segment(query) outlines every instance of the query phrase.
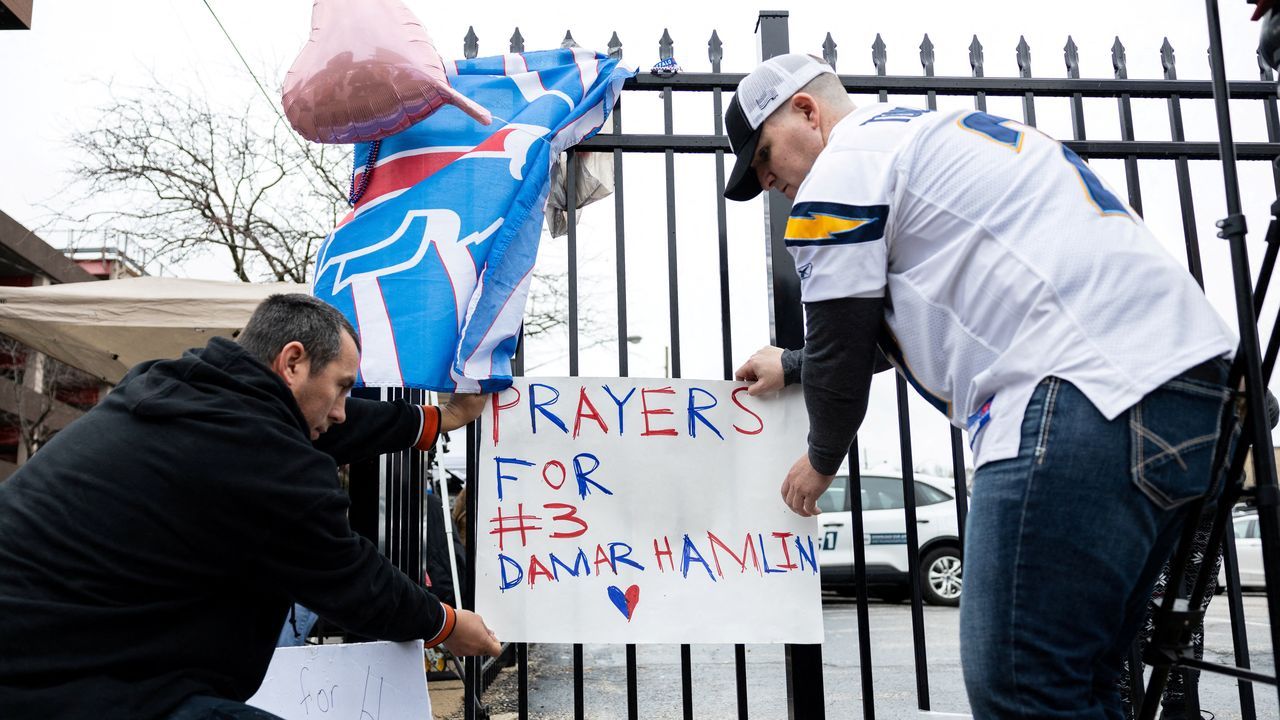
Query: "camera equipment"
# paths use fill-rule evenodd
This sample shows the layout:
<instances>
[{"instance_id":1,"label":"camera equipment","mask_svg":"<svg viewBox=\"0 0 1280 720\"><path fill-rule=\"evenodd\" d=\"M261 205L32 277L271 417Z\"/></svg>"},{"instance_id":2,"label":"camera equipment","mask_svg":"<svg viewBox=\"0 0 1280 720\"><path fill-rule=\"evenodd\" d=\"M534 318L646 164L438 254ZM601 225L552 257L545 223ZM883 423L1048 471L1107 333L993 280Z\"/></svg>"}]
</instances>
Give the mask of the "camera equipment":
<instances>
[{"instance_id":1,"label":"camera equipment","mask_svg":"<svg viewBox=\"0 0 1280 720\"><path fill-rule=\"evenodd\" d=\"M1215 455L1215 480L1225 481L1224 491L1214 506L1213 493L1192 506L1171 564L1166 593L1154 620L1154 630L1143 659L1154 668L1145 694L1150 703L1134 698L1141 707L1137 717L1153 720L1170 671L1175 667L1221 673L1241 679L1242 700L1253 693L1246 680L1277 686L1277 678L1250 670L1247 655L1236 654L1240 667L1219 665L1196 658L1192 648L1192 631L1204 621L1199 602L1213 578L1205 570L1222 547L1228 576L1228 597L1234 617L1242 614L1233 535L1229 532L1232 508L1241 498L1250 498L1257 507L1264 564L1272 651L1280 668L1280 578L1275 571L1280 565L1280 498L1264 392L1280 351L1280 321L1274 326L1264 357L1260 357L1257 321L1280 250L1280 198L1271 206L1272 219L1266 237L1267 246L1256 289L1252 288L1245 245L1246 224L1241 205L1234 144L1231 131L1220 22L1216 0L1206 0L1209 30L1212 78L1229 215L1218 222L1219 236L1230 243L1241 343L1230 373L1229 386L1238 389L1239 420L1227 417ZM1255 0L1255 20L1262 20L1259 55L1274 68L1280 65L1280 21L1271 10L1272 0ZM1184 573L1193 550L1193 538L1206 510L1214 517L1207 547L1192 583L1184 583ZM1249 447L1256 448L1252 456L1255 486L1244 488L1243 471ZM1232 449L1231 441L1238 431L1238 439Z\"/></svg>"}]
</instances>

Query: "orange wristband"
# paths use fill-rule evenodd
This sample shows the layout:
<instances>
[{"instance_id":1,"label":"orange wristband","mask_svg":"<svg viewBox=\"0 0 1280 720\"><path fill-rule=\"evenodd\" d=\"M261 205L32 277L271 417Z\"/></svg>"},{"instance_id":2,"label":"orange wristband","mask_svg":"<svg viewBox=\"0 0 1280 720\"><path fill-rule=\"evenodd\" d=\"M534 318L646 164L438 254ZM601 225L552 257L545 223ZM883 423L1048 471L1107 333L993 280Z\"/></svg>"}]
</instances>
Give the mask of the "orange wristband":
<instances>
[{"instance_id":1,"label":"orange wristband","mask_svg":"<svg viewBox=\"0 0 1280 720\"><path fill-rule=\"evenodd\" d=\"M425 641L425 647L434 647L446 641L451 635L456 625L456 611L450 606L442 602L441 606L445 613L445 618L442 626L438 633L430 639Z\"/></svg>"},{"instance_id":2,"label":"orange wristband","mask_svg":"<svg viewBox=\"0 0 1280 720\"><path fill-rule=\"evenodd\" d=\"M422 425L420 435L414 446L417 450L429 451L437 441L442 421L442 410L437 406L425 406L419 406L422 413Z\"/></svg>"}]
</instances>

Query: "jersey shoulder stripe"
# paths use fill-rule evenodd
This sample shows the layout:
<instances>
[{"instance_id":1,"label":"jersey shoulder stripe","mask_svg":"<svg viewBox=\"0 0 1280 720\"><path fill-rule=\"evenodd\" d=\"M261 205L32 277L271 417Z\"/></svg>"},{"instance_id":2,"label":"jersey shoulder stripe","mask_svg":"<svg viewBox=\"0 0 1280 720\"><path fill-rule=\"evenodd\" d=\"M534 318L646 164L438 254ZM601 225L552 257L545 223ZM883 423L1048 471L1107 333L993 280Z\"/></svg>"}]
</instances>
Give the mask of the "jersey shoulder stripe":
<instances>
[{"instance_id":1,"label":"jersey shoulder stripe","mask_svg":"<svg viewBox=\"0 0 1280 720\"><path fill-rule=\"evenodd\" d=\"M788 220L784 240L786 247L804 247L845 245L877 241L883 238L885 225L889 211L889 205L857 206L831 202L802 202L794 206Z\"/></svg>"}]
</instances>

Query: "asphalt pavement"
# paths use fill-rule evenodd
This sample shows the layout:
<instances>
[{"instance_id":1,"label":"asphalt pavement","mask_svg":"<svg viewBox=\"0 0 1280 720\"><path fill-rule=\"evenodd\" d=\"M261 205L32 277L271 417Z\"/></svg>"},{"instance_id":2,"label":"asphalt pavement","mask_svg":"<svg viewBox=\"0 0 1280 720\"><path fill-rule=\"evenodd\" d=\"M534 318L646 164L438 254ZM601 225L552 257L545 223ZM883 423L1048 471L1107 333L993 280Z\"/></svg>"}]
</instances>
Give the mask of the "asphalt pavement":
<instances>
[{"instance_id":1,"label":"asphalt pavement","mask_svg":"<svg viewBox=\"0 0 1280 720\"><path fill-rule=\"evenodd\" d=\"M869 609L875 715L879 719L967 717L968 709L959 666L958 609L925 606L924 613L929 713L919 710L910 605L871 601ZM854 601L830 595L824 597L823 681L827 718L861 718L863 705L858 653L856 606ZM530 647L529 717L538 720L573 719L573 683L572 646L541 644ZM646 720L683 718L680 648L673 645L638 645L638 716ZM733 646L695 646L691 648L693 685L692 700L694 718L713 720L738 718ZM591 720L624 720L627 716L626 659L624 646L588 645L584 649L585 717ZM785 660L783 646L748 645L747 654L748 715L755 720L787 719ZM1252 667L1262 673L1274 674L1264 595L1251 593L1243 598ZM1235 679L1205 673L1200 682L1201 705L1218 720L1241 720L1240 697ZM1210 607L1206 624L1206 660L1234 664L1227 604L1221 595ZM517 691L515 667L502 672L484 698L496 720L515 717ZM1258 720L1280 720L1276 688L1258 685L1253 689Z\"/></svg>"}]
</instances>

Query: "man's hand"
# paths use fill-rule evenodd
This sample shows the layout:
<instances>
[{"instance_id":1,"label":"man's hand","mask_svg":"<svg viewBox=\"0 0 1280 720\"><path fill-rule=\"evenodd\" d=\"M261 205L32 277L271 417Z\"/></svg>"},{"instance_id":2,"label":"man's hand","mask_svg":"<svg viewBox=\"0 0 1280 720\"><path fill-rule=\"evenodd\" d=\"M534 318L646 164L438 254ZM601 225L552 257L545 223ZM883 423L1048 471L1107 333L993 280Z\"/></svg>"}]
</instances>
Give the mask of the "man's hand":
<instances>
[{"instance_id":1,"label":"man's hand","mask_svg":"<svg viewBox=\"0 0 1280 720\"><path fill-rule=\"evenodd\" d=\"M477 418L483 410L488 396L481 394L474 394L454 393L446 404L441 407L442 415L440 433L449 432L464 426Z\"/></svg>"},{"instance_id":2,"label":"man's hand","mask_svg":"<svg viewBox=\"0 0 1280 720\"><path fill-rule=\"evenodd\" d=\"M782 365L782 349L774 346L764 346L753 354L735 373L735 380L751 382L748 388L749 395L754 396L779 390L784 387L784 373Z\"/></svg>"},{"instance_id":3,"label":"man's hand","mask_svg":"<svg viewBox=\"0 0 1280 720\"><path fill-rule=\"evenodd\" d=\"M781 487L781 495L787 506L796 513L804 517L809 517L820 514L815 502L829 487L834 479L834 475L822 475L811 466L807 452L797 460L789 472Z\"/></svg>"},{"instance_id":4,"label":"man's hand","mask_svg":"<svg viewBox=\"0 0 1280 720\"><path fill-rule=\"evenodd\" d=\"M459 657L466 656L481 655L496 657L501 651L501 646L493 632L489 630L480 616L467 610L457 609L455 626L453 631L443 643L450 652Z\"/></svg>"}]
</instances>

